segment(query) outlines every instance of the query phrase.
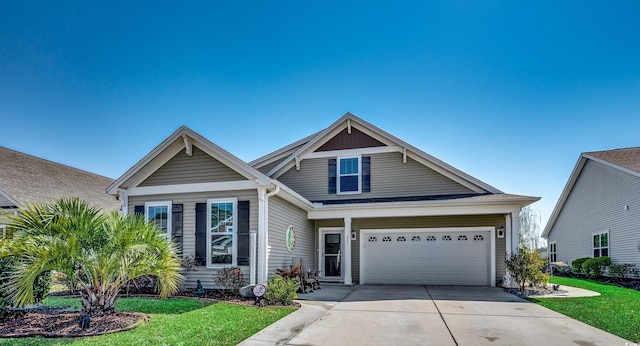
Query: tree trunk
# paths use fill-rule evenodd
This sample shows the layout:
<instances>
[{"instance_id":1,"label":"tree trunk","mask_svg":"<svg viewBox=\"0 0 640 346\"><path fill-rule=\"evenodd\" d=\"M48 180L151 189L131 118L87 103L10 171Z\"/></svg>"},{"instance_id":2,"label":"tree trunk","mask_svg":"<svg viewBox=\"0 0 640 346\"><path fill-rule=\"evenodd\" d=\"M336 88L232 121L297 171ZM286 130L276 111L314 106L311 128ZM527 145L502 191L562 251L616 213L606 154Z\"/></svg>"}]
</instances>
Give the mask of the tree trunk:
<instances>
[{"instance_id":1,"label":"tree trunk","mask_svg":"<svg viewBox=\"0 0 640 346\"><path fill-rule=\"evenodd\" d=\"M115 303L118 292L118 287L114 288L110 287L103 291L100 287L95 288L90 286L85 286L81 288L82 311L82 315L91 317L96 316L104 316L115 312Z\"/></svg>"}]
</instances>

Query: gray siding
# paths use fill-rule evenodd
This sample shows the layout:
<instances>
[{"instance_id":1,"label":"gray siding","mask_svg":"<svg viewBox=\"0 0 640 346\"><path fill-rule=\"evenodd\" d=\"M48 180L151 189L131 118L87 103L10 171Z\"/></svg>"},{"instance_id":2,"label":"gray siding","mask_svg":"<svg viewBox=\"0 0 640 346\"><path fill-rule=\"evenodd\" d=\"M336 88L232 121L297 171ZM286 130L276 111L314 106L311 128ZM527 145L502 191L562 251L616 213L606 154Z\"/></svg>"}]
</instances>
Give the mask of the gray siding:
<instances>
[{"instance_id":1,"label":"gray siding","mask_svg":"<svg viewBox=\"0 0 640 346\"><path fill-rule=\"evenodd\" d=\"M609 230L609 254L613 263L634 263L640 267L640 178L630 174L592 160L588 160L585 165L562 209L559 214L553 227L549 234L548 241L557 243L557 260L568 264L576 258L593 256L592 241L592 233ZM627 205L629 210L624 210Z\"/></svg>"},{"instance_id":2,"label":"gray siding","mask_svg":"<svg viewBox=\"0 0 640 346\"><path fill-rule=\"evenodd\" d=\"M328 158L302 160L300 172L292 168L277 179L311 201L341 199L395 197L447 195L475 193L473 191L408 157L406 165L402 163L403 157L401 153L370 154L371 160L371 192L354 195L346 195L328 194Z\"/></svg>"},{"instance_id":3,"label":"gray siding","mask_svg":"<svg viewBox=\"0 0 640 346\"><path fill-rule=\"evenodd\" d=\"M145 202L160 201L172 201L173 204L183 204L183 256L195 255L195 207L196 203L205 203L208 198L231 198L235 197L240 201L250 201L250 230L258 230L258 202L256 190L244 190L242 191L216 192L204 192L184 194L141 196L129 197L129 212L133 214L135 205L144 205ZM186 273L187 280L185 284L188 287L195 287L197 278L202 281L204 288L214 288L213 281L213 275L217 269L208 269L203 266L196 271ZM242 267L244 277L248 283L250 273L248 265Z\"/></svg>"},{"instance_id":4,"label":"gray siding","mask_svg":"<svg viewBox=\"0 0 640 346\"><path fill-rule=\"evenodd\" d=\"M478 227L485 226L496 227L505 226L505 219L503 215L473 215L471 216L445 216L423 217L389 218L378 218L356 219L352 220L352 230L356 231L357 235L357 240L351 241L352 257L352 277L354 282L359 282L360 262L360 250L361 229L391 229L414 228L436 228L459 227ZM506 245L505 238L496 238L496 281L501 281L505 273L505 261ZM316 231L323 227L344 227L343 220L316 220Z\"/></svg>"},{"instance_id":5,"label":"gray siding","mask_svg":"<svg viewBox=\"0 0 640 346\"><path fill-rule=\"evenodd\" d=\"M269 198L269 249L269 257L268 276L274 275L276 268L289 268L292 262L291 257L303 257L310 270L317 267L315 259L315 234L313 225L313 221L308 220L306 211L299 208L277 196ZM293 252L289 252L285 245L286 229L291 225L295 231L295 247Z\"/></svg>"},{"instance_id":6,"label":"gray siding","mask_svg":"<svg viewBox=\"0 0 640 346\"><path fill-rule=\"evenodd\" d=\"M192 156L187 156L185 151L182 150L141 183L140 186L151 186L175 184L197 183L210 182L231 181L246 180L246 178L222 163L205 153L194 145L192 148Z\"/></svg>"}]
</instances>

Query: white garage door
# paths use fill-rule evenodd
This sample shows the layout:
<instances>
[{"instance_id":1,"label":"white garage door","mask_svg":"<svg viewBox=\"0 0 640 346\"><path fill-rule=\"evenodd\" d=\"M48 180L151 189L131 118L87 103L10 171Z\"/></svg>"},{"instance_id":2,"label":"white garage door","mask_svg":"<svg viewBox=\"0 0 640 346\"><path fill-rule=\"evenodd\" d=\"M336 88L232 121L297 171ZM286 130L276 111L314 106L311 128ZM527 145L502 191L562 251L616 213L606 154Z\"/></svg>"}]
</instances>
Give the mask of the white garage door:
<instances>
[{"instance_id":1,"label":"white garage door","mask_svg":"<svg viewBox=\"0 0 640 346\"><path fill-rule=\"evenodd\" d=\"M401 230L373 231L361 230L361 279L362 283L379 284L415 284L438 285L468 285L489 286L491 273L491 231L484 230L470 231L451 230L425 231Z\"/></svg>"}]
</instances>

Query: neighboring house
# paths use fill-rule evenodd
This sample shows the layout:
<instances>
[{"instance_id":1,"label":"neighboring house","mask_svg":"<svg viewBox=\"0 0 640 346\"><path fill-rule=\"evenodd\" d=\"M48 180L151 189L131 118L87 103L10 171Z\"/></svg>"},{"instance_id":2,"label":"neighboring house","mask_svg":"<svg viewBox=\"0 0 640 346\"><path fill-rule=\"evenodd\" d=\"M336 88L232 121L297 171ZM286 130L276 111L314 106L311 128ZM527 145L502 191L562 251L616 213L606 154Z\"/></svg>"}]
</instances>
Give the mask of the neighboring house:
<instances>
[{"instance_id":1,"label":"neighboring house","mask_svg":"<svg viewBox=\"0 0 640 346\"><path fill-rule=\"evenodd\" d=\"M563 262L568 264L577 258L588 257L609 256L614 264L633 263L640 267L640 147L581 153L577 162L543 233L543 237L548 240L549 257L552 262Z\"/></svg>"},{"instance_id":2,"label":"neighboring house","mask_svg":"<svg viewBox=\"0 0 640 346\"><path fill-rule=\"evenodd\" d=\"M104 192L104 188L114 180L78 169L43 159L2 147L0 147L0 235L4 234L8 221L7 214L16 212L27 204L52 202L61 197L78 197L103 210L118 210L120 206L120 201Z\"/></svg>"},{"instance_id":3,"label":"neighboring house","mask_svg":"<svg viewBox=\"0 0 640 346\"><path fill-rule=\"evenodd\" d=\"M124 212L141 213L156 221L179 246L185 256L196 256L203 267L187 274L187 284L193 286L199 278L207 288L213 286L212 277L216 269L238 264L251 283L265 282L280 267L289 268L292 257L302 257L309 266L320 271L322 280L344 283L373 283L495 286L505 275L504 254L517 250L520 209L539 198L507 194L458 170L359 118L347 113L327 128L249 163L243 161L186 127L181 127L107 188L107 193L119 196Z\"/></svg>"}]
</instances>

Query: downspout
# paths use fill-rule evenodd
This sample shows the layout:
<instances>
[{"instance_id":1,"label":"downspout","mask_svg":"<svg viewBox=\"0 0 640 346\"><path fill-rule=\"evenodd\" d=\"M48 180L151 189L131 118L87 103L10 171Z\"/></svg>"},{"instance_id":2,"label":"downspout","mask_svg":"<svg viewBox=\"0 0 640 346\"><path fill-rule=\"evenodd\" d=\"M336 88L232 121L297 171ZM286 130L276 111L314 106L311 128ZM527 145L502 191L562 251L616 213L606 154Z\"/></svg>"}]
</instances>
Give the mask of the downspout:
<instances>
[{"instance_id":1,"label":"downspout","mask_svg":"<svg viewBox=\"0 0 640 346\"><path fill-rule=\"evenodd\" d=\"M269 223L268 221L269 217L268 213L269 207L269 197L277 195L280 191L280 186L276 185L274 190L270 192L265 194L264 203L264 235L263 254L261 267L263 275L263 281L261 282L266 282L268 279L268 257L270 249L268 239Z\"/></svg>"}]
</instances>

